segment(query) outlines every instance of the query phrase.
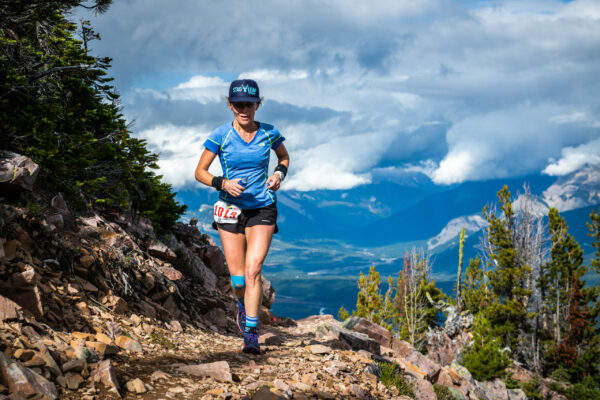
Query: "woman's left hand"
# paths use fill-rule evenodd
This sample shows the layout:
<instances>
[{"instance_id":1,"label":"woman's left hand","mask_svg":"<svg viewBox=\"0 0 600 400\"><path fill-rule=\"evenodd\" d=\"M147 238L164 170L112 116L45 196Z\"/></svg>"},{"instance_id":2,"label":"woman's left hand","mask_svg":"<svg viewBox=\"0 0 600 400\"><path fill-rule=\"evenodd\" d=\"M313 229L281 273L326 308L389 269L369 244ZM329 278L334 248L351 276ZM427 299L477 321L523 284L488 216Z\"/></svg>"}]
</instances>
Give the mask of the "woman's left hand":
<instances>
[{"instance_id":1,"label":"woman's left hand","mask_svg":"<svg viewBox=\"0 0 600 400\"><path fill-rule=\"evenodd\" d=\"M281 180L279 174L272 174L268 179L266 183L268 189L273 190L271 191L276 191L280 188Z\"/></svg>"}]
</instances>

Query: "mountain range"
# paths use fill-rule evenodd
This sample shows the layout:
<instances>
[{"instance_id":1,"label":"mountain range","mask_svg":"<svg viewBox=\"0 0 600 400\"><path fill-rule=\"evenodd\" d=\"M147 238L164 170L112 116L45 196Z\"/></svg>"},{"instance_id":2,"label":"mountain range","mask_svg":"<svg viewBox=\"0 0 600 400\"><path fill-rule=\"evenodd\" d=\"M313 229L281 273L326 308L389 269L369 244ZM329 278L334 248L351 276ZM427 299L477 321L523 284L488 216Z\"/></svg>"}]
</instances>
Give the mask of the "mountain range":
<instances>
[{"instance_id":1,"label":"mountain range","mask_svg":"<svg viewBox=\"0 0 600 400\"><path fill-rule=\"evenodd\" d=\"M279 291L280 301L273 304L276 312L281 305L288 316L298 317L319 311L335 312L342 303L352 308L356 295L356 281L360 270L366 272L369 266L375 265L382 276L396 276L401 267L404 253L414 247L427 249L432 257L434 278L439 282L455 281L458 258L458 237L463 225L466 229L465 262L480 253L478 248L482 230L485 226L482 210L484 206L497 204L496 194L506 184L513 195L515 207L519 207L520 196L527 188L534 197L536 211L545 215L550 207L556 207L566 219L571 233L583 246L588 262L593 253L586 227L590 212L600 206L600 168L587 167L571 174L559 177L535 175L440 186L434 184L424 175L416 173L399 181L379 181L346 190L320 190L304 192L289 190L278 191L279 232L275 237L263 270ZM218 239L216 232L210 227L212 206L217 197L216 191L197 188L183 190L178 193L178 200L188 205L187 218L197 217L203 231Z\"/></svg>"}]
</instances>

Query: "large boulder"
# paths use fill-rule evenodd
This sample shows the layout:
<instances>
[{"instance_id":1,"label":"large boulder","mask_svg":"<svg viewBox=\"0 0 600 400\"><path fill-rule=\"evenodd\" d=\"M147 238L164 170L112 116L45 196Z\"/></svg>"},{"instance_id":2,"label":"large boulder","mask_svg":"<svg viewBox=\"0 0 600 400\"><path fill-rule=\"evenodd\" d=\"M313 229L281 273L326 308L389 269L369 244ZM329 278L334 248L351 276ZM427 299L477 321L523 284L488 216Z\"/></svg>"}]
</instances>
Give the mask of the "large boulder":
<instances>
[{"instance_id":1,"label":"large boulder","mask_svg":"<svg viewBox=\"0 0 600 400\"><path fill-rule=\"evenodd\" d=\"M347 329L357 332L363 333L380 343L380 345L388 348L392 347L392 336L389 330L379 325L364 318L353 316L344 321L342 326Z\"/></svg>"},{"instance_id":2,"label":"large boulder","mask_svg":"<svg viewBox=\"0 0 600 400\"><path fill-rule=\"evenodd\" d=\"M15 320L21 320L25 319L25 315L22 308L16 303L9 299L5 297L0 295L0 321Z\"/></svg>"},{"instance_id":3,"label":"large boulder","mask_svg":"<svg viewBox=\"0 0 600 400\"><path fill-rule=\"evenodd\" d=\"M32 396L44 396L48 399L58 399L58 392L55 386L43 377L35 372L19 363L9 359L0 351L0 380L3 385L7 386L11 393L23 396L26 398Z\"/></svg>"},{"instance_id":4,"label":"large boulder","mask_svg":"<svg viewBox=\"0 0 600 400\"><path fill-rule=\"evenodd\" d=\"M218 276L229 277L229 271L227 267L224 255L220 248L209 244L210 245L202 246L195 245L194 247L197 253L205 265L209 268Z\"/></svg>"},{"instance_id":5,"label":"large boulder","mask_svg":"<svg viewBox=\"0 0 600 400\"><path fill-rule=\"evenodd\" d=\"M417 379L413 386L414 393L416 399L425 400L438 400L434 390L433 385L429 381L425 380Z\"/></svg>"},{"instance_id":6,"label":"large boulder","mask_svg":"<svg viewBox=\"0 0 600 400\"><path fill-rule=\"evenodd\" d=\"M429 357L437 363L443 366L451 364L456 358L461 346L456 346L444 330L439 329L431 332L428 334L427 343L427 353Z\"/></svg>"},{"instance_id":7,"label":"large boulder","mask_svg":"<svg viewBox=\"0 0 600 400\"><path fill-rule=\"evenodd\" d=\"M172 262L176 260L177 258L176 254L166 245L159 241L154 241L148 248L149 254L162 260Z\"/></svg>"},{"instance_id":8,"label":"large boulder","mask_svg":"<svg viewBox=\"0 0 600 400\"><path fill-rule=\"evenodd\" d=\"M10 299L29 312L37 318L41 317L43 314L42 297L38 286L24 286L20 287L0 287L0 294Z\"/></svg>"},{"instance_id":9,"label":"large boulder","mask_svg":"<svg viewBox=\"0 0 600 400\"><path fill-rule=\"evenodd\" d=\"M35 182L40 170L39 165L29 158L25 156L6 151L0 151L0 189L5 190L18 191L23 190L32 191Z\"/></svg>"},{"instance_id":10,"label":"large boulder","mask_svg":"<svg viewBox=\"0 0 600 400\"><path fill-rule=\"evenodd\" d=\"M269 280L268 280L263 276L261 275L262 290L263 292L262 303L265 307L270 308L273 303L275 299L275 290L272 286Z\"/></svg>"},{"instance_id":11,"label":"large boulder","mask_svg":"<svg viewBox=\"0 0 600 400\"><path fill-rule=\"evenodd\" d=\"M379 355L381 350L380 344L376 340L372 339L367 335L363 333L351 331L334 324L322 324L317 329L315 334L319 337L324 337L343 341L349 345L354 351L365 350L374 354Z\"/></svg>"},{"instance_id":12,"label":"large boulder","mask_svg":"<svg viewBox=\"0 0 600 400\"><path fill-rule=\"evenodd\" d=\"M391 347L397 357L405 357L411 353L416 350L411 344L405 341L393 338L392 341Z\"/></svg>"},{"instance_id":13,"label":"large boulder","mask_svg":"<svg viewBox=\"0 0 600 400\"><path fill-rule=\"evenodd\" d=\"M435 382L441 370L441 366L430 359L428 357L417 351L414 351L405 357L406 360L416 366L427 374L427 379L432 382Z\"/></svg>"},{"instance_id":14,"label":"large boulder","mask_svg":"<svg viewBox=\"0 0 600 400\"><path fill-rule=\"evenodd\" d=\"M184 276L201 282L205 289L209 291L215 291L217 288L217 277L213 271L206 266L196 254L182 243L178 243L178 254L176 264L178 265L178 269L183 272Z\"/></svg>"},{"instance_id":15,"label":"large boulder","mask_svg":"<svg viewBox=\"0 0 600 400\"><path fill-rule=\"evenodd\" d=\"M482 399L491 400L509 400L509 395L507 391L506 386L501 380L497 379L496 380L483 382L479 382L476 388L476 392Z\"/></svg>"}]
</instances>

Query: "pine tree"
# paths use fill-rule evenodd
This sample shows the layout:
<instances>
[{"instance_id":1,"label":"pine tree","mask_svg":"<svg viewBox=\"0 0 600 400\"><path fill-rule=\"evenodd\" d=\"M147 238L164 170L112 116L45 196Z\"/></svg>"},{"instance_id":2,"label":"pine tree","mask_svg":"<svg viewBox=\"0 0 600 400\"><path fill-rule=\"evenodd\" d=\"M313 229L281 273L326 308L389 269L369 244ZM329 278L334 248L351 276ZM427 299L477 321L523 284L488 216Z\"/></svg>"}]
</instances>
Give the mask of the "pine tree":
<instances>
[{"instance_id":1,"label":"pine tree","mask_svg":"<svg viewBox=\"0 0 600 400\"><path fill-rule=\"evenodd\" d=\"M170 185L161 182L154 172L158 157L147 150L145 141L131 137L119 107L119 97L108 76L109 58L94 57L88 54L87 42L99 38L87 21L83 22L79 33L84 42L75 39L78 27L66 19L65 13L75 6L84 6L103 13L110 4L111 0L98 0L86 2L72 0L46 1L21 0L0 3L0 48L3 55L0 60L0 149L27 155L42 167L37 183L47 190L63 192L73 205L81 209L112 209L150 218L157 228L169 227L187 208L176 202Z\"/></svg>"},{"instance_id":2,"label":"pine tree","mask_svg":"<svg viewBox=\"0 0 600 400\"><path fill-rule=\"evenodd\" d=\"M546 366L547 371L559 368L566 371L572 381L576 382L585 376L597 376L600 365L600 339L597 325L600 312L600 288L596 286L587 286L583 279L589 268L583 264L583 252L579 244L568 232L568 227L564 218L560 216L556 209L551 208L548 215L551 238L551 259L544 267L540 282L545 294L544 303L546 313L550 316L547 337L548 356ZM591 232L590 236L595 238L593 245L598 246L597 227L593 226L596 216L592 213L592 223L588 225ZM597 259L592 261L592 266L597 265Z\"/></svg>"},{"instance_id":3,"label":"pine tree","mask_svg":"<svg viewBox=\"0 0 600 400\"><path fill-rule=\"evenodd\" d=\"M484 243L489 262L490 269L487 273L490 290L490 303L483 311L485 316L492 324L493 334L501 340L502 346L509 346L513 352L522 343L519 336L528 331L526 306L531 295L530 283L531 275L531 270L530 266L521 262L515 246L514 239L518 221L512 206L511 195L505 185L497 194L502 215L497 215L494 209L484 208L483 213L488 223L487 237Z\"/></svg>"},{"instance_id":4,"label":"pine tree","mask_svg":"<svg viewBox=\"0 0 600 400\"><path fill-rule=\"evenodd\" d=\"M463 355L461 363L470 371L477 380L484 381L504 376L504 371L511 363L510 357L506 351L502 349L502 343L492 328L493 323L486 319L481 312L479 313L474 324L472 344L468 347Z\"/></svg>"},{"instance_id":5,"label":"pine tree","mask_svg":"<svg viewBox=\"0 0 600 400\"><path fill-rule=\"evenodd\" d=\"M469 264L465 272L465 278L462 289L463 305L463 309L468 311L475 315L476 315L486 307L490 300L488 289L484 281L484 273L481 267L481 261L478 256L474 259L470 259Z\"/></svg>"},{"instance_id":6,"label":"pine tree","mask_svg":"<svg viewBox=\"0 0 600 400\"><path fill-rule=\"evenodd\" d=\"M381 308L383 301L383 297L380 292L380 277L374 265L369 268L369 273L366 277L361 270L358 285L359 291L357 296L356 311L353 312L354 315L365 318L373 322L378 323L381 321Z\"/></svg>"}]
</instances>

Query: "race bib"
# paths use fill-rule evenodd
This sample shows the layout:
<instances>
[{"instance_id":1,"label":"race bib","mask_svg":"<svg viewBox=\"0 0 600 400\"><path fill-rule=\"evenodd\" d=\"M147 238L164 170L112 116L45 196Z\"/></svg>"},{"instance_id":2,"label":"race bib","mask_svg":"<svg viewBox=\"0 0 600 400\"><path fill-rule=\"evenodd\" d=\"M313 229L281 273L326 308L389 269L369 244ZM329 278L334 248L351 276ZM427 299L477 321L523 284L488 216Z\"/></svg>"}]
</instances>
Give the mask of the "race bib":
<instances>
[{"instance_id":1,"label":"race bib","mask_svg":"<svg viewBox=\"0 0 600 400\"><path fill-rule=\"evenodd\" d=\"M234 205L228 204L226 202L219 200L214 205L214 221L219 224L232 223L237 223L239 216L241 212L241 209Z\"/></svg>"}]
</instances>

